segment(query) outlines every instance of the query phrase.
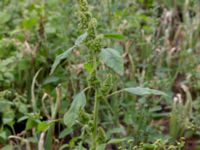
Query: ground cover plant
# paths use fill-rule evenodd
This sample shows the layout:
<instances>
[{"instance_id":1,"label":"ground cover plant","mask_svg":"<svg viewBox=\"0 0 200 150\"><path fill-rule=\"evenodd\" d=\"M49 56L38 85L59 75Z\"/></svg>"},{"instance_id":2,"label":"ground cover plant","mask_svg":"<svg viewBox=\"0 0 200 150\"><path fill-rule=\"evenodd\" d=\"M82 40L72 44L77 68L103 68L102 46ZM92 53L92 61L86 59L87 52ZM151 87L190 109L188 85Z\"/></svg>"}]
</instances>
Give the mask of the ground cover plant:
<instances>
[{"instance_id":1,"label":"ground cover plant","mask_svg":"<svg viewBox=\"0 0 200 150\"><path fill-rule=\"evenodd\" d=\"M198 150L200 139L200 101L199 91L200 87L200 61L199 57L200 51L200 1L196 0L47 0L1 0L0 5L0 129L0 148L4 150L19 150L23 149L30 150L34 149L43 150L145 150Z\"/></svg>"}]
</instances>

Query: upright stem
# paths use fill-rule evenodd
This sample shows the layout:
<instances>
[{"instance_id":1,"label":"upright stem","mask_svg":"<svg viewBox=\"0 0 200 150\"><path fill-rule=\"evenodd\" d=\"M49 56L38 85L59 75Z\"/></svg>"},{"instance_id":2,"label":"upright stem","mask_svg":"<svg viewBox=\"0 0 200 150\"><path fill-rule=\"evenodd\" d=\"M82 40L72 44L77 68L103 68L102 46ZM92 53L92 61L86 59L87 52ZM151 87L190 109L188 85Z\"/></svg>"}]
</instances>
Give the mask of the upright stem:
<instances>
[{"instance_id":1,"label":"upright stem","mask_svg":"<svg viewBox=\"0 0 200 150\"><path fill-rule=\"evenodd\" d=\"M94 120L93 125L94 129L93 130L93 141L92 148L95 149L97 145L97 140L98 130L97 132L98 128L98 120L99 104L98 93L98 89L97 87L93 87L95 88L95 98L94 96L95 102L94 100L93 117ZM97 75L97 73L96 75L97 69L97 58L94 54L93 58L94 72L95 72L94 75L96 79Z\"/></svg>"},{"instance_id":2,"label":"upright stem","mask_svg":"<svg viewBox=\"0 0 200 150\"><path fill-rule=\"evenodd\" d=\"M97 139L97 135L98 133L97 132L98 128L97 130L98 126L97 123L98 125L98 117L99 103L98 96L98 92L96 89L95 93L95 97L94 108L94 115L93 113L94 117L93 115L94 119L94 124L93 139L93 147L92 145L93 149L96 148L97 142L96 144Z\"/></svg>"},{"instance_id":3,"label":"upright stem","mask_svg":"<svg viewBox=\"0 0 200 150\"><path fill-rule=\"evenodd\" d=\"M91 86L94 90L94 94L95 94L94 98L93 115L92 135L92 143L91 150L95 150L97 146L98 136L98 117L99 107L99 103L100 97L99 99L100 91L100 84L98 80L98 74L97 76L98 66L98 55L102 47L102 43L101 42L102 36L98 36L96 32L95 33L97 22L96 20L93 16L92 18L92 13L89 11L88 4L87 0L77 0L78 4L79 4L80 16L80 24L81 30L88 33L88 36L85 42L85 43L88 48L88 60L86 60L90 63L92 63L92 67L93 67L91 72L87 72L89 73L88 80L89 86Z\"/></svg>"}]
</instances>

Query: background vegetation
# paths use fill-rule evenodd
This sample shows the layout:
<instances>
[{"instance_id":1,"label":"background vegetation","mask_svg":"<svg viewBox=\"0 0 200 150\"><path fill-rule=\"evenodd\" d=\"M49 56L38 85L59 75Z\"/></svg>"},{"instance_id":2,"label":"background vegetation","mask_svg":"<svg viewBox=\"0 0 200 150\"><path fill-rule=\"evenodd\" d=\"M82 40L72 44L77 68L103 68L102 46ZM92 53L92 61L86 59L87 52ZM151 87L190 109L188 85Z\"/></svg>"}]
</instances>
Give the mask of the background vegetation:
<instances>
[{"instance_id":1,"label":"background vegetation","mask_svg":"<svg viewBox=\"0 0 200 150\"><path fill-rule=\"evenodd\" d=\"M93 150L114 149L165 149L184 149L192 150L199 149L200 135L200 61L199 57L200 51L200 1L196 0L88 0L88 7L85 0L0 0L0 7L0 142L0 146L2 150L23 149L29 150L34 149L56 149L75 149L80 150L89 149Z\"/></svg>"}]
</instances>

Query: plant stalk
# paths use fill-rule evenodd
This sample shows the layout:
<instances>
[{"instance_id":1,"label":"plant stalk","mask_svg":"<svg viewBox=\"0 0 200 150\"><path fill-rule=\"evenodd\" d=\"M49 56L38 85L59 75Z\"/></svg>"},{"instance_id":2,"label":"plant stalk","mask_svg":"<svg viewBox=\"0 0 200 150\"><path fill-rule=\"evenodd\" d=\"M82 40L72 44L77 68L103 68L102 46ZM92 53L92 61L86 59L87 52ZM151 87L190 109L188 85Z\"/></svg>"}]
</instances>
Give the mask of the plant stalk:
<instances>
[{"instance_id":1,"label":"plant stalk","mask_svg":"<svg viewBox=\"0 0 200 150\"><path fill-rule=\"evenodd\" d=\"M98 126L98 118L99 104L98 95L98 91L95 91L95 95L94 110L94 115L93 113L94 120L93 127L94 125L93 134L93 144L92 145L93 149L95 149L97 145L97 136L98 132L97 134Z\"/></svg>"},{"instance_id":2,"label":"plant stalk","mask_svg":"<svg viewBox=\"0 0 200 150\"><path fill-rule=\"evenodd\" d=\"M92 149L93 149L95 150L97 145L97 140L98 130L97 132L98 128L98 121L99 105L98 90L98 89L95 84L95 98L94 96L95 102L94 100L93 119L94 119L93 126L94 127L93 130L93 138ZM95 71L94 75L96 79L97 75L97 73L96 75L97 69L97 59L95 55L93 57L94 73Z\"/></svg>"}]
</instances>

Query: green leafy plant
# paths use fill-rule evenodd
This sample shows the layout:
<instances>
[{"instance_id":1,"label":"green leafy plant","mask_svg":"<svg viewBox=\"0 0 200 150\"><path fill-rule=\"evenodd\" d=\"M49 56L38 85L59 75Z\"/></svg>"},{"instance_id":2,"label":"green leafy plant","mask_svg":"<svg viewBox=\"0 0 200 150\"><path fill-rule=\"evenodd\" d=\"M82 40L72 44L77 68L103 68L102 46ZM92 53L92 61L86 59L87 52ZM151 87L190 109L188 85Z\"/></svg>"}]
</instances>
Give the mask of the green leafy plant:
<instances>
[{"instance_id":1,"label":"green leafy plant","mask_svg":"<svg viewBox=\"0 0 200 150\"><path fill-rule=\"evenodd\" d=\"M100 81L102 80L99 74L100 62L101 61L107 66L117 73L119 75L124 75L124 64L123 59L119 52L113 49L109 48L103 48L101 40L103 39L102 35L98 35L96 32L96 19L92 17L91 13L89 10L88 4L86 0L78 0L77 2L79 6L79 11L80 25L79 23L80 30L83 34L75 41L75 45L69 49L65 52L56 57L56 60L55 60L51 70L51 74L54 72L56 67L57 67L61 60L66 59L73 50L81 45L85 45L87 48L87 61L84 66L86 71L88 75L87 82L88 80L88 87L84 90L75 96L73 101L68 111L64 116L64 122L69 129L75 124L77 119L82 120L83 118L88 121L85 130L88 130L83 132L91 133L88 138L90 138L92 142L88 142L90 149L96 149L105 147L107 139L105 132L102 127L98 127L99 121L99 107L101 101L105 98L105 94L109 92L108 88L112 75L107 75L107 79L101 84ZM116 94L125 91L130 93L134 95L141 95L139 96L148 95L162 95L166 96L166 94L157 90L153 90L148 88L137 87L135 88L126 88L111 94L110 95ZM92 121L91 118L84 110L86 103L86 97L84 93L86 89L90 89L93 93L93 105L94 105L92 113ZM110 141L109 143L114 143ZM81 135L84 136L84 134Z\"/></svg>"}]
</instances>

